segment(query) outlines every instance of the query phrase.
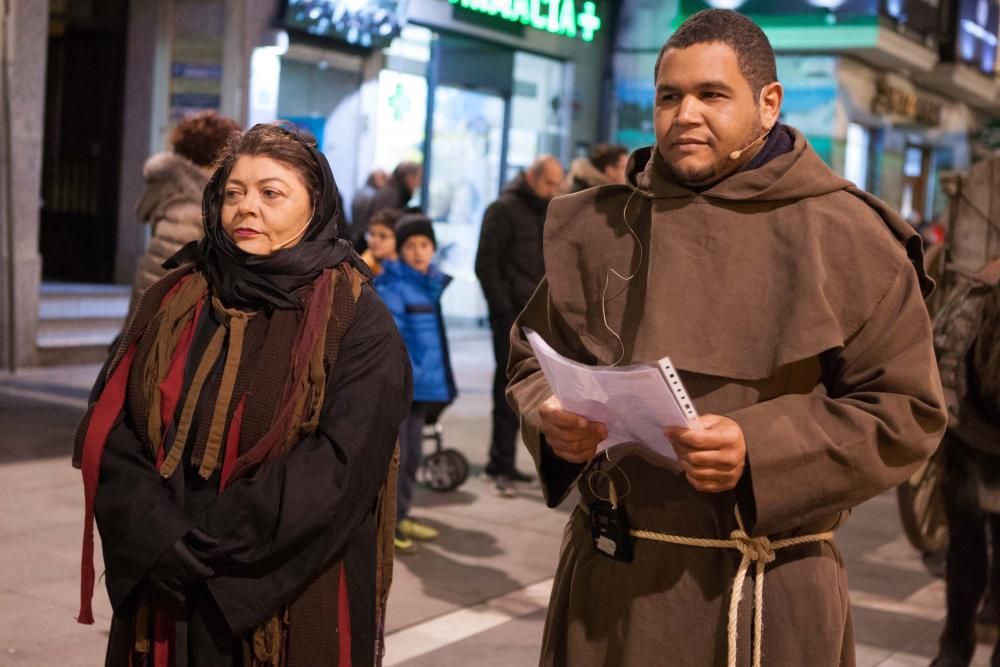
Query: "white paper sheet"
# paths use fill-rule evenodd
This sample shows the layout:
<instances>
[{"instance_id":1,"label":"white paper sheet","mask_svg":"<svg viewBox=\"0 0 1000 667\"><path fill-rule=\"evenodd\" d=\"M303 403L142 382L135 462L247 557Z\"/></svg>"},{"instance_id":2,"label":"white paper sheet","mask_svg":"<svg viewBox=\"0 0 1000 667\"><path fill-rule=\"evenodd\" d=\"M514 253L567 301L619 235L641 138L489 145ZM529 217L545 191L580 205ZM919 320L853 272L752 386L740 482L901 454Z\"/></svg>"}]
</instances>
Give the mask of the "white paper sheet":
<instances>
[{"instance_id":1,"label":"white paper sheet","mask_svg":"<svg viewBox=\"0 0 1000 667\"><path fill-rule=\"evenodd\" d=\"M564 357L551 348L537 332L526 330L526 335L547 380L565 410L607 425L609 437L599 445L598 452L623 443L639 443L668 458L676 460L674 449L663 431L667 427L682 427L702 429L696 413L678 379L673 380L674 389L669 386L664 374L673 368L668 359L661 360L660 365L640 364L623 367L588 366Z\"/></svg>"}]
</instances>

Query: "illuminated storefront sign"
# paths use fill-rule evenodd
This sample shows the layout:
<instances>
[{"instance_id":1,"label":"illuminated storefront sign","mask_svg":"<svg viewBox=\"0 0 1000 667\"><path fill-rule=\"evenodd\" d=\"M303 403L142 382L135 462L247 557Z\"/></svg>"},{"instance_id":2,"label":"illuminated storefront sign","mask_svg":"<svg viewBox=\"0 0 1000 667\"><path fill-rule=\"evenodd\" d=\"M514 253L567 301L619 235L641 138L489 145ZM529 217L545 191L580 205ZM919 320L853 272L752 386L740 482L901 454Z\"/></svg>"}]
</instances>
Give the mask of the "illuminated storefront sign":
<instances>
[{"instance_id":1,"label":"illuminated storefront sign","mask_svg":"<svg viewBox=\"0 0 1000 667\"><path fill-rule=\"evenodd\" d=\"M388 45L406 23L406 0L287 0L280 22L282 26L292 31L305 32L315 37L326 38L345 42L365 48L379 48Z\"/></svg>"},{"instance_id":2,"label":"illuminated storefront sign","mask_svg":"<svg viewBox=\"0 0 1000 667\"><path fill-rule=\"evenodd\" d=\"M452 5L508 21L570 38L579 38L586 42L591 42L602 27L602 21L598 14L596 3L589 0L580 3L576 0L448 0Z\"/></svg>"},{"instance_id":3,"label":"illuminated storefront sign","mask_svg":"<svg viewBox=\"0 0 1000 667\"><path fill-rule=\"evenodd\" d=\"M978 69L988 75L992 75L995 70L1000 20L997 3L992 0L959 0L958 20L955 29L955 59Z\"/></svg>"}]
</instances>

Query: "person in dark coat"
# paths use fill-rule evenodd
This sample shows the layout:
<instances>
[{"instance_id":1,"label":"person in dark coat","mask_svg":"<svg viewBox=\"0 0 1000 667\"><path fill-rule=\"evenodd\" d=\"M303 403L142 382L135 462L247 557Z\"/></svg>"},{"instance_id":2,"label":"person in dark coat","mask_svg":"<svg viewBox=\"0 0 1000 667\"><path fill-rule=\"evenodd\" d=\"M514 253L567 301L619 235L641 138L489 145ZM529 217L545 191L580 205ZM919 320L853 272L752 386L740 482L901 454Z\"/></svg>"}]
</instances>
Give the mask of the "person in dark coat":
<instances>
[{"instance_id":1,"label":"person in dark coat","mask_svg":"<svg viewBox=\"0 0 1000 667\"><path fill-rule=\"evenodd\" d=\"M378 212L385 209L406 209L408 203L421 186L423 169L420 165L412 162L401 162L394 170L391 176L375 194L365 216L362 220L356 220L352 228L352 237L357 252L362 253L367 249L367 242L365 236L372 217Z\"/></svg>"},{"instance_id":2,"label":"person in dark coat","mask_svg":"<svg viewBox=\"0 0 1000 667\"><path fill-rule=\"evenodd\" d=\"M364 184L354 195L351 205L351 233L352 237L356 236L355 231L360 228L365 228L369 219L371 206L377 193L388 181L388 174L379 168L370 173Z\"/></svg>"},{"instance_id":3,"label":"person in dark coat","mask_svg":"<svg viewBox=\"0 0 1000 667\"><path fill-rule=\"evenodd\" d=\"M935 318L934 340L949 418L948 428L941 446L944 472L942 486L949 533L946 567L947 615L937 657L932 663L933 667L968 667L975 651L977 614L982 602L984 615L996 617L999 612L996 595L987 595L988 584L995 590L999 582L989 580L1000 571L1000 387L1000 260L995 260L980 270L970 282L952 295ZM1000 644L995 645L991 664L1000 664Z\"/></svg>"},{"instance_id":4,"label":"person in dark coat","mask_svg":"<svg viewBox=\"0 0 1000 667\"><path fill-rule=\"evenodd\" d=\"M405 209L407 204L421 187L423 170L419 164L411 162L401 162L394 170L391 177L378 191L373 199L371 208L369 212L369 216L380 210L387 208Z\"/></svg>"},{"instance_id":5,"label":"person in dark coat","mask_svg":"<svg viewBox=\"0 0 1000 667\"><path fill-rule=\"evenodd\" d=\"M329 164L313 143L285 126L263 123L236 137L226 148L204 197L205 238L174 256L175 269L148 289L94 387L90 406L77 432L74 462L82 471L86 496L80 623L92 623L94 517L101 535L107 588L113 610L106 665L112 666L374 665L381 663L385 599L391 577L392 494L397 427L411 398L410 364L392 317L367 283L369 271L337 231L343 221L339 195Z\"/></svg>"},{"instance_id":6,"label":"person in dark coat","mask_svg":"<svg viewBox=\"0 0 1000 667\"><path fill-rule=\"evenodd\" d=\"M392 315L403 337L413 367L414 401L400 429L400 470L397 489L397 527L395 541L397 551L406 552L413 550L413 540L431 540L439 536L437 531L410 516L410 506L417 473L422 457L422 431L430 411L451 403L457 394L449 356L448 344L441 309L441 297L452 278L440 272L433 262L436 240L431 220L423 213L410 213L403 216L396 225L396 243L400 260L383 262L383 272L375 281L376 288Z\"/></svg>"},{"instance_id":7,"label":"person in dark coat","mask_svg":"<svg viewBox=\"0 0 1000 667\"><path fill-rule=\"evenodd\" d=\"M568 194L578 192L587 188L610 184L624 184L626 180L626 170L629 154L626 146L599 143L594 145L590 151L589 156L576 159L571 164L564 193Z\"/></svg>"},{"instance_id":8,"label":"person in dark coat","mask_svg":"<svg viewBox=\"0 0 1000 667\"><path fill-rule=\"evenodd\" d=\"M475 266L487 303L491 326L496 364L493 386L492 429L488 463L485 472L494 482L498 494L507 498L515 495L513 481L530 481L530 477L517 471L515 462L518 419L507 403L505 396L507 362L510 348L509 335L516 317L529 300L545 272L542 251L542 232L549 201L558 193L564 178L564 172L558 160L550 155L541 155L526 170L505 187L500 197L485 210Z\"/></svg>"}]
</instances>

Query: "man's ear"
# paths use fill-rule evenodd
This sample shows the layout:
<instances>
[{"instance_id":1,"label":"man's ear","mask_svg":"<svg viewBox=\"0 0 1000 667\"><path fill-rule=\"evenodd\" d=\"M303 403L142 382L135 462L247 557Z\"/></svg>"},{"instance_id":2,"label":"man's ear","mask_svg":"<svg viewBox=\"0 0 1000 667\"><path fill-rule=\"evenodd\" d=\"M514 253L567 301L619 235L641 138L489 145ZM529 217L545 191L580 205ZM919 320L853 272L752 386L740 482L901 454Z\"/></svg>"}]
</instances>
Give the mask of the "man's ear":
<instances>
[{"instance_id":1,"label":"man's ear","mask_svg":"<svg viewBox=\"0 0 1000 667\"><path fill-rule=\"evenodd\" d=\"M761 89L759 100L759 113L761 126L768 129L773 128L777 123L780 116L781 107L783 99L783 88L779 82L772 82Z\"/></svg>"}]
</instances>

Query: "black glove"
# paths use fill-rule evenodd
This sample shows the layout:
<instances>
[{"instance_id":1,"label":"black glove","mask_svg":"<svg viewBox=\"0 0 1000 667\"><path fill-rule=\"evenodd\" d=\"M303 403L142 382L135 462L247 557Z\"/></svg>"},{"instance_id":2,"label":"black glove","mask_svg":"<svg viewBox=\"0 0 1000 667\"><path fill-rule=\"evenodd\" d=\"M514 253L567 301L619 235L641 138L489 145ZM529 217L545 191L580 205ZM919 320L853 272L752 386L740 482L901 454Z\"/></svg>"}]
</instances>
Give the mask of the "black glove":
<instances>
[{"instance_id":1,"label":"black glove","mask_svg":"<svg viewBox=\"0 0 1000 667\"><path fill-rule=\"evenodd\" d=\"M185 596L185 589L192 583L209 578L214 574L213 570L202 562L188 546L183 536L169 548L152 567L147 576L150 583L155 590L178 603L183 603Z\"/></svg>"}]
</instances>

